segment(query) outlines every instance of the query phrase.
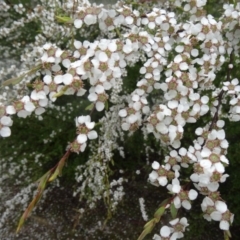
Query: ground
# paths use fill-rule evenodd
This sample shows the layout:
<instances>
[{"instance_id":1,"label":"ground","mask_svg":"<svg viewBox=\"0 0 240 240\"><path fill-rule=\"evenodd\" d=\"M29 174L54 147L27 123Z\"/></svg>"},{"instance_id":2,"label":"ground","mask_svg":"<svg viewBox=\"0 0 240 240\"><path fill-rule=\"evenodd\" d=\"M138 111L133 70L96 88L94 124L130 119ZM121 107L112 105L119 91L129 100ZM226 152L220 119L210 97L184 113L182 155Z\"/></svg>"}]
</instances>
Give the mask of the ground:
<instances>
[{"instance_id":1,"label":"ground","mask_svg":"<svg viewBox=\"0 0 240 240\"><path fill-rule=\"evenodd\" d=\"M100 201L95 209L86 211L81 217L76 209L84 207L84 203L79 203L78 198L72 196L71 186L59 187L54 187L48 194L45 200L40 203L39 207L30 217L20 232L19 236L15 236L16 222L8 222L8 232L2 232L1 240L39 240L43 239L64 240L73 240L77 239L84 240L136 240L141 233L146 222L142 218L138 199L141 197L145 198L146 208L149 219L151 219L157 207L166 196L163 188L157 188L149 184L143 179L139 178L124 186L126 193L123 201L119 206L116 212L103 229L102 225L106 219L106 206ZM198 230L196 234L189 233L184 239L201 240L215 240L223 239L223 235L214 224L213 227L204 221L195 224ZM158 233L160 228L160 224L154 228L153 233ZM148 235L144 240L151 240L153 235ZM200 228L206 228L206 231L201 232ZM167 216L164 216L163 221L167 221ZM201 227L197 224L206 224ZM192 216L198 221L198 217ZM182 214L189 214L182 212Z\"/></svg>"}]
</instances>

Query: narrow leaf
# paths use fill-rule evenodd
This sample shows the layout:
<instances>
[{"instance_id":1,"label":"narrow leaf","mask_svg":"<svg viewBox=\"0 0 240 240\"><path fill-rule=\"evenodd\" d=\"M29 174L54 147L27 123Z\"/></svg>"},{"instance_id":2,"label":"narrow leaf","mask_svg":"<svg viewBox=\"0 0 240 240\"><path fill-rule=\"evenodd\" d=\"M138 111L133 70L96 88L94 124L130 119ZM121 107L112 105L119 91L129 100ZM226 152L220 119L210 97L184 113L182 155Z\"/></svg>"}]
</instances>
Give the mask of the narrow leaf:
<instances>
[{"instance_id":1,"label":"narrow leaf","mask_svg":"<svg viewBox=\"0 0 240 240\"><path fill-rule=\"evenodd\" d=\"M106 101L105 104L105 109L108 110L108 101Z\"/></svg>"},{"instance_id":2,"label":"narrow leaf","mask_svg":"<svg viewBox=\"0 0 240 240\"><path fill-rule=\"evenodd\" d=\"M165 199L165 200L161 202L160 207L164 206L165 207L170 201L170 199L169 198Z\"/></svg>"},{"instance_id":3,"label":"narrow leaf","mask_svg":"<svg viewBox=\"0 0 240 240\"><path fill-rule=\"evenodd\" d=\"M2 81L2 86L7 86L13 84L11 85L15 85L19 83L23 80L25 76L30 75L36 72L41 68L41 64L40 64L35 67L31 69L27 72L18 77L15 77L7 80L3 82Z\"/></svg>"},{"instance_id":4,"label":"narrow leaf","mask_svg":"<svg viewBox=\"0 0 240 240\"><path fill-rule=\"evenodd\" d=\"M237 4L237 0L234 0L234 8L236 8Z\"/></svg>"},{"instance_id":5,"label":"narrow leaf","mask_svg":"<svg viewBox=\"0 0 240 240\"><path fill-rule=\"evenodd\" d=\"M48 181L50 182L56 179L56 178L59 174L59 168L57 167L53 174L51 176Z\"/></svg>"},{"instance_id":6,"label":"narrow leaf","mask_svg":"<svg viewBox=\"0 0 240 240\"><path fill-rule=\"evenodd\" d=\"M13 85L17 84L17 83L21 82L26 75L25 74L18 77L15 77L7 80L2 83L3 86L7 86L12 84Z\"/></svg>"},{"instance_id":7,"label":"narrow leaf","mask_svg":"<svg viewBox=\"0 0 240 240\"><path fill-rule=\"evenodd\" d=\"M161 207L155 212L154 216L157 220L158 218L158 222L162 216L163 215L165 211L165 207L163 207L165 206Z\"/></svg>"},{"instance_id":8,"label":"narrow leaf","mask_svg":"<svg viewBox=\"0 0 240 240\"><path fill-rule=\"evenodd\" d=\"M47 173L43 175L44 176L40 178L40 181L38 186L37 193L21 217L16 231L18 233L20 230L25 221L29 216L31 213L33 209L39 201L40 200L42 195L51 172L49 170Z\"/></svg>"},{"instance_id":9,"label":"narrow leaf","mask_svg":"<svg viewBox=\"0 0 240 240\"><path fill-rule=\"evenodd\" d=\"M70 86L64 86L59 92L53 95L53 98L56 98L61 96L64 95L64 94L67 90L69 87Z\"/></svg>"},{"instance_id":10,"label":"narrow leaf","mask_svg":"<svg viewBox=\"0 0 240 240\"><path fill-rule=\"evenodd\" d=\"M176 208L175 207L174 203L171 203L170 210L172 218L175 219L177 215L177 211L178 212Z\"/></svg>"},{"instance_id":11,"label":"narrow leaf","mask_svg":"<svg viewBox=\"0 0 240 240\"><path fill-rule=\"evenodd\" d=\"M230 231L228 230L226 231L224 231L224 239L228 239L232 237Z\"/></svg>"},{"instance_id":12,"label":"narrow leaf","mask_svg":"<svg viewBox=\"0 0 240 240\"><path fill-rule=\"evenodd\" d=\"M54 172L51 176L48 181L50 182L54 180L54 178L55 180L57 176L61 176L62 172L62 168L64 167L66 159L66 157L63 157L59 162L57 167Z\"/></svg>"},{"instance_id":13,"label":"narrow leaf","mask_svg":"<svg viewBox=\"0 0 240 240\"><path fill-rule=\"evenodd\" d=\"M153 225L155 220L156 219L152 219L144 225L144 228L148 228L148 227Z\"/></svg>"},{"instance_id":14,"label":"narrow leaf","mask_svg":"<svg viewBox=\"0 0 240 240\"><path fill-rule=\"evenodd\" d=\"M138 240L141 240L145 238L145 236L149 234L152 230L153 229L147 229L143 230L143 231L139 237Z\"/></svg>"},{"instance_id":15,"label":"narrow leaf","mask_svg":"<svg viewBox=\"0 0 240 240\"><path fill-rule=\"evenodd\" d=\"M55 16L58 22L65 23L72 23L72 19L70 17L62 16Z\"/></svg>"},{"instance_id":16,"label":"narrow leaf","mask_svg":"<svg viewBox=\"0 0 240 240\"><path fill-rule=\"evenodd\" d=\"M144 238L147 234L151 233L151 232L154 227L156 223L156 221L157 220L153 219L147 223L144 227L145 228L141 234L138 238L138 240L140 240L144 239Z\"/></svg>"},{"instance_id":17,"label":"narrow leaf","mask_svg":"<svg viewBox=\"0 0 240 240\"><path fill-rule=\"evenodd\" d=\"M94 103L91 103L90 105L85 108L85 110L90 110L91 111L94 107Z\"/></svg>"}]
</instances>

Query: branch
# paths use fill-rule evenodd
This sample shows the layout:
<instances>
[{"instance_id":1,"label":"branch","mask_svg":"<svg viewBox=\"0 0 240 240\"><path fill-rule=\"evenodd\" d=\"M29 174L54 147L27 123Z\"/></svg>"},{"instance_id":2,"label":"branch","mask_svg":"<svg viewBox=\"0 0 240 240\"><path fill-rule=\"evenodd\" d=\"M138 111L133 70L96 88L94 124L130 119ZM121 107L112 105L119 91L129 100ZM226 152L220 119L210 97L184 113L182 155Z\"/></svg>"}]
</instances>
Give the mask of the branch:
<instances>
[{"instance_id":1,"label":"branch","mask_svg":"<svg viewBox=\"0 0 240 240\"><path fill-rule=\"evenodd\" d=\"M39 182L37 190L37 193L21 217L19 221L18 226L16 232L17 233L19 232L27 218L29 217L32 211L37 204L41 198L44 191L47 185L47 183L53 181L57 176L61 176L62 170L63 167L71 152L70 149L69 149L55 166L42 176L37 182Z\"/></svg>"}]
</instances>

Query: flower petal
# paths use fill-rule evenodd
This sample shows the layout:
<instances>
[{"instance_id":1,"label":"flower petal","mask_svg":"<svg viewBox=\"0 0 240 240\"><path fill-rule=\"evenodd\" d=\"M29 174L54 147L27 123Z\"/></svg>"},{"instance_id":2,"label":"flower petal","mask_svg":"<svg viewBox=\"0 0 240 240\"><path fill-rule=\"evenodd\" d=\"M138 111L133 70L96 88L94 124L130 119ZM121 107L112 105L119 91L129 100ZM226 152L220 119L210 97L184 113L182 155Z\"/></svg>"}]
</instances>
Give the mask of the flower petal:
<instances>
[{"instance_id":1,"label":"flower petal","mask_svg":"<svg viewBox=\"0 0 240 240\"><path fill-rule=\"evenodd\" d=\"M86 142L87 140L87 136L84 134L79 134L77 137L78 144L79 142L81 144Z\"/></svg>"},{"instance_id":2,"label":"flower petal","mask_svg":"<svg viewBox=\"0 0 240 240\"><path fill-rule=\"evenodd\" d=\"M197 198L198 194L198 192L193 189L191 189L188 194L190 200L195 200Z\"/></svg>"},{"instance_id":3,"label":"flower petal","mask_svg":"<svg viewBox=\"0 0 240 240\"><path fill-rule=\"evenodd\" d=\"M165 237L169 237L169 236L171 232L170 228L167 226L163 226L160 231L161 236Z\"/></svg>"},{"instance_id":4,"label":"flower petal","mask_svg":"<svg viewBox=\"0 0 240 240\"><path fill-rule=\"evenodd\" d=\"M99 136L98 135L96 131L91 131L88 133L88 137L90 140L95 139Z\"/></svg>"},{"instance_id":5,"label":"flower petal","mask_svg":"<svg viewBox=\"0 0 240 240\"><path fill-rule=\"evenodd\" d=\"M0 135L3 137L9 137L11 135L11 131L9 127L2 127L0 130Z\"/></svg>"},{"instance_id":6,"label":"flower petal","mask_svg":"<svg viewBox=\"0 0 240 240\"><path fill-rule=\"evenodd\" d=\"M160 164L156 161L155 160L152 164L152 168L155 170L158 170L160 166Z\"/></svg>"},{"instance_id":7,"label":"flower petal","mask_svg":"<svg viewBox=\"0 0 240 240\"><path fill-rule=\"evenodd\" d=\"M216 209L221 213L223 213L227 211L227 207L226 203L225 203L222 201L216 201L215 204Z\"/></svg>"}]
</instances>

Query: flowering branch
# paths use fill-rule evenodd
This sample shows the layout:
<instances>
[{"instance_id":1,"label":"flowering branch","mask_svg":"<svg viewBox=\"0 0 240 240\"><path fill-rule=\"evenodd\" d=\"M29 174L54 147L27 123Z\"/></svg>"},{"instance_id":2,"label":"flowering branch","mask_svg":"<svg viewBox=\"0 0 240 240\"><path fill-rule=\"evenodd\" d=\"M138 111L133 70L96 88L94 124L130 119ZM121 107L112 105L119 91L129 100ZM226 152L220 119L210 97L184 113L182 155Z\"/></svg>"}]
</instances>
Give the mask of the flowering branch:
<instances>
[{"instance_id":1,"label":"flowering branch","mask_svg":"<svg viewBox=\"0 0 240 240\"><path fill-rule=\"evenodd\" d=\"M58 163L40 178L37 182L39 182L37 190L37 193L21 217L19 221L19 223L16 232L17 233L19 232L27 218L29 217L32 211L36 206L43 194L43 192L45 189L47 185L47 183L53 181L57 176L61 176L62 169L71 152L72 151L68 150Z\"/></svg>"},{"instance_id":2,"label":"flowering branch","mask_svg":"<svg viewBox=\"0 0 240 240\"><path fill-rule=\"evenodd\" d=\"M52 10L36 9L37 15L31 18L46 19L44 13L50 11L49 18L54 30L49 29L46 23L42 22L42 44L35 49L33 56L27 54L26 62L30 65L32 58L37 58L40 63L24 74L1 83L4 89L11 84L17 91L23 79L32 88L29 92L10 102L6 98L0 105L0 136L5 137L11 136L12 115L25 118L34 113L39 119L43 113L53 107L57 98L72 94L79 98L78 112L82 111L82 105L88 105L85 109L91 111L90 115L75 118L77 136L59 162L39 180L38 192L20 219L18 231L41 197L47 183L56 179L61 173L70 152L81 153L88 147L91 154L85 165L79 166L77 182L82 184L74 194L82 193L88 187L93 195L89 205L93 207L96 199L104 198L110 207L109 216L124 194L121 185L124 180L110 182L108 175L110 171L109 165L114 159L114 151L118 151L121 157L125 158L124 149L120 144L139 131L144 139L143 148L146 154L151 150L158 155L159 148L165 149L166 155L162 162L151 160L152 171L149 175L149 182L156 186L166 187L172 196L166 199L155 213L154 218L145 225L139 240L149 234L168 208L173 219L160 229L160 235L155 235L154 239L170 238L175 239L183 237L188 224L186 217L177 218L179 208L192 209L192 203L200 194L204 196L201 206L205 220L219 221L219 227L229 236L229 229L234 217L218 192L219 184L225 182L228 175L224 172L230 161L226 157L229 144L225 135L225 118L234 121L240 121L240 87L238 78L233 78L231 68L236 63L234 56L238 56L240 41L238 25L240 18L240 5L224 4L224 13L219 19L205 13L206 1L174 1L163 3L144 1L140 3L119 2L110 9L106 9L103 5L92 5L88 2L80 3L69 0L62 4L56 0L55 6L61 13L61 17ZM183 147L186 125L198 135L188 147ZM226 79L220 78L223 88L218 88L216 81L220 70L225 68L226 59L230 59ZM0 37L6 32L10 33L18 27L16 22L9 30L6 26L0 32ZM225 104L230 105L229 113L224 115L221 108ZM192 123L196 123L202 118L205 126L200 126L195 129ZM97 147L93 144L87 145L87 140L100 139ZM154 150L147 140L154 140L158 145ZM96 121L90 121L94 110L97 110ZM100 134L93 130L96 124L100 125ZM183 176L185 168L189 168L187 177ZM194 185L185 184L185 178ZM54 33L59 33L60 38L54 37ZM207 119L210 113L212 120ZM129 77L131 71L135 72ZM170 5L174 12L170 11Z\"/></svg>"}]
</instances>

